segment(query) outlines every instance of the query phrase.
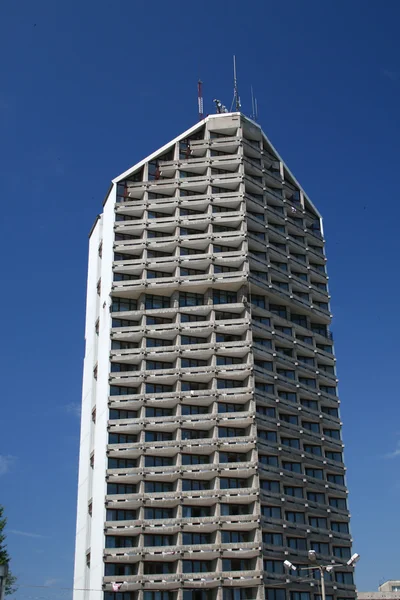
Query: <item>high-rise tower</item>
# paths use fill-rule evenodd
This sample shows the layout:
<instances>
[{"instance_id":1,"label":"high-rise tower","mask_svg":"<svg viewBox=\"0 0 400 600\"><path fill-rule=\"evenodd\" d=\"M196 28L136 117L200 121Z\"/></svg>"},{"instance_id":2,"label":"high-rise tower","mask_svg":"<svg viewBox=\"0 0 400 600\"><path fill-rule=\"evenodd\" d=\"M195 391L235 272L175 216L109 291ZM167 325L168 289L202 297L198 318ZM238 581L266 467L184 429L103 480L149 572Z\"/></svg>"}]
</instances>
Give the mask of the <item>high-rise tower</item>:
<instances>
[{"instance_id":1,"label":"high-rise tower","mask_svg":"<svg viewBox=\"0 0 400 600\"><path fill-rule=\"evenodd\" d=\"M238 113L211 115L113 181L90 237L75 572L75 600L104 600L130 600L276 600L321 600L318 582L308 570L307 551L314 548L320 560L344 562L350 557L351 543L335 368L321 217L257 124ZM355 598L351 568L337 568L327 582L327 599L343 600ZM289 559L300 568L290 575L284 571L283 560Z\"/></svg>"}]
</instances>

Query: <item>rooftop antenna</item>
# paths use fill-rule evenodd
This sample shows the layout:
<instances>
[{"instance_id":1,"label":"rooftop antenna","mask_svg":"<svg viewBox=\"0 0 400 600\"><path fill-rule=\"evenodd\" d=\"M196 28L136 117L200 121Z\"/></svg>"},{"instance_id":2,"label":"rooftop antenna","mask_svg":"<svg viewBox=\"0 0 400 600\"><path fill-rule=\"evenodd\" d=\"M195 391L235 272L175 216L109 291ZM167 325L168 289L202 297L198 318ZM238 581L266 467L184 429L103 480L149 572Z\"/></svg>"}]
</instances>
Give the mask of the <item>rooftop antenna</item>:
<instances>
[{"instance_id":1,"label":"rooftop antenna","mask_svg":"<svg viewBox=\"0 0 400 600\"><path fill-rule=\"evenodd\" d=\"M258 117L258 109L257 100L254 96L253 88L251 85L251 94L252 106L252 110L251 119L255 121L257 121Z\"/></svg>"},{"instance_id":2,"label":"rooftop antenna","mask_svg":"<svg viewBox=\"0 0 400 600\"><path fill-rule=\"evenodd\" d=\"M199 121L203 120L204 116L203 102L202 83L202 82L199 78L198 83L198 111Z\"/></svg>"},{"instance_id":3,"label":"rooftop antenna","mask_svg":"<svg viewBox=\"0 0 400 600\"><path fill-rule=\"evenodd\" d=\"M233 59L234 81L234 94L231 107L231 113L233 105L235 105L235 110L236 112L240 112L241 106L240 97L239 97L237 81L236 66L236 57L234 54Z\"/></svg>"}]
</instances>

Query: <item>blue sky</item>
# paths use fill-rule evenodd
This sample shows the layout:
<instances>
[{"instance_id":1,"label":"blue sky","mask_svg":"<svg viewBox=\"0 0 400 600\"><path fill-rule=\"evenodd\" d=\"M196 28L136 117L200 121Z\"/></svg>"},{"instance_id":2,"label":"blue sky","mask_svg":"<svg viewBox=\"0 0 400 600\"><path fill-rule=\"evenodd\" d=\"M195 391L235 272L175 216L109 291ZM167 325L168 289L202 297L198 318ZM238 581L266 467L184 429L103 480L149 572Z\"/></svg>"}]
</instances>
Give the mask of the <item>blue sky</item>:
<instances>
[{"instance_id":1,"label":"blue sky","mask_svg":"<svg viewBox=\"0 0 400 600\"><path fill-rule=\"evenodd\" d=\"M13 569L21 581L17 600L69 599L72 578L79 429L78 413L82 372L87 250L87 236L112 178L197 121L196 83L199 76L204 80L205 112L213 112L212 98L218 97L230 106L232 95L232 55L236 53L243 112L251 113L250 84L256 90L261 125L324 216L344 432L354 547L362 556L355 575L359 590L374 590L384 578L399 578L400 432L398 382L398 268L400 112L400 45L398 34L400 3L396 0L294 0L239 2L166 2L96 1L4 0L0 4L0 52L2 67L0 95L0 196L2 200L2 352L3 376L0 451L0 498L9 516L8 539ZM25 586L54 586L50 590Z\"/></svg>"}]
</instances>

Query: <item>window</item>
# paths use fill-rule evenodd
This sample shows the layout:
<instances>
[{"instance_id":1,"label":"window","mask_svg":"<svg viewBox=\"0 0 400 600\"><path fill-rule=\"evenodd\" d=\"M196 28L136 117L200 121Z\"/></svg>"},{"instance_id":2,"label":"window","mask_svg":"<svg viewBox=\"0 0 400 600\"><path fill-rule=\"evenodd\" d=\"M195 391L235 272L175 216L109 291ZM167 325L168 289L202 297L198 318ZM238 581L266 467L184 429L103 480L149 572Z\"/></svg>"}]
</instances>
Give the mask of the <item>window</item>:
<instances>
[{"instance_id":1,"label":"window","mask_svg":"<svg viewBox=\"0 0 400 600\"><path fill-rule=\"evenodd\" d=\"M124 410L116 409L110 409L109 413L109 417L111 420L124 419L133 419L137 417L137 411Z\"/></svg>"},{"instance_id":2,"label":"window","mask_svg":"<svg viewBox=\"0 0 400 600\"><path fill-rule=\"evenodd\" d=\"M283 461L282 464L283 469L293 472L297 473L301 473L302 472L301 463Z\"/></svg>"},{"instance_id":3,"label":"window","mask_svg":"<svg viewBox=\"0 0 400 600\"><path fill-rule=\"evenodd\" d=\"M309 519L309 525L312 527L318 528L327 529L328 527L327 519L323 517L318 517L310 516Z\"/></svg>"},{"instance_id":4,"label":"window","mask_svg":"<svg viewBox=\"0 0 400 600\"><path fill-rule=\"evenodd\" d=\"M206 382L190 381L182 381L181 384L181 391L201 390L205 390L208 389L208 383Z\"/></svg>"},{"instance_id":5,"label":"window","mask_svg":"<svg viewBox=\"0 0 400 600\"><path fill-rule=\"evenodd\" d=\"M147 383L145 388L145 392L146 394L155 393L168 393L173 391L173 387L172 385L162 384L157 384Z\"/></svg>"},{"instance_id":6,"label":"window","mask_svg":"<svg viewBox=\"0 0 400 600\"><path fill-rule=\"evenodd\" d=\"M174 509L172 508L147 508L146 506L144 513L145 519L153 520L154 519L168 519L173 518L174 513Z\"/></svg>"},{"instance_id":7,"label":"window","mask_svg":"<svg viewBox=\"0 0 400 600\"><path fill-rule=\"evenodd\" d=\"M137 565L133 564L123 564L105 563L105 576L116 576L131 575L135 575L137 571ZM90 553L86 556L89 557L89 565L90 563Z\"/></svg>"},{"instance_id":8,"label":"window","mask_svg":"<svg viewBox=\"0 0 400 600\"><path fill-rule=\"evenodd\" d=\"M270 572L278 574L283 574L284 572L284 568L283 561L281 560L272 560L264 559L264 570Z\"/></svg>"},{"instance_id":9,"label":"window","mask_svg":"<svg viewBox=\"0 0 400 600\"><path fill-rule=\"evenodd\" d=\"M111 509L107 509L106 516L106 521L115 521L136 520L137 516L136 510L131 510Z\"/></svg>"},{"instance_id":10,"label":"window","mask_svg":"<svg viewBox=\"0 0 400 600\"><path fill-rule=\"evenodd\" d=\"M251 569L251 562L249 559L229 558L223 558L222 563L222 571L245 571Z\"/></svg>"},{"instance_id":11,"label":"window","mask_svg":"<svg viewBox=\"0 0 400 600\"><path fill-rule=\"evenodd\" d=\"M245 504L221 504L221 516L230 516L247 515L252 513L251 505Z\"/></svg>"},{"instance_id":12,"label":"window","mask_svg":"<svg viewBox=\"0 0 400 600\"><path fill-rule=\"evenodd\" d=\"M245 543L249 541L249 532L245 531L222 531L221 533L222 543Z\"/></svg>"},{"instance_id":13,"label":"window","mask_svg":"<svg viewBox=\"0 0 400 600\"><path fill-rule=\"evenodd\" d=\"M350 559L351 555L351 550L349 547L333 546L333 555L336 557L346 561Z\"/></svg>"},{"instance_id":14,"label":"window","mask_svg":"<svg viewBox=\"0 0 400 600\"><path fill-rule=\"evenodd\" d=\"M321 392L323 392L329 395L336 395L336 387L332 386L330 386L322 385L321 383L320 388Z\"/></svg>"},{"instance_id":15,"label":"window","mask_svg":"<svg viewBox=\"0 0 400 600\"><path fill-rule=\"evenodd\" d=\"M304 444L303 447L304 451L311 454L318 456L322 456L322 450L320 446L317 446L308 444Z\"/></svg>"},{"instance_id":16,"label":"window","mask_svg":"<svg viewBox=\"0 0 400 600\"><path fill-rule=\"evenodd\" d=\"M163 431L145 431L145 442L160 441L169 441L173 439L173 432Z\"/></svg>"},{"instance_id":17,"label":"window","mask_svg":"<svg viewBox=\"0 0 400 600\"><path fill-rule=\"evenodd\" d=\"M225 356L217 356L217 365L224 365L239 364L243 364L243 358L239 357Z\"/></svg>"},{"instance_id":18,"label":"window","mask_svg":"<svg viewBox=\"0 0 400 600\"><path fill-rule=\"evenodd\" d=\"M174 488L174 483L170 482L152 481L146 481L145 484L145 493L169 492L172 492Z\"/></svg>"},{"instance_id":19,"label":"window","mask_svg":"<svg viewBox=\"0 0 400 600\"><path fill-rule=\"evenodd\" d=\"M211 534L209 533L183 533L182 539L184 545L188 545L207 544L211 543Z\"/></svg>"},{"instance_id":20,"label":"window","mask_svg":"<svg viewBox=\"0 0 400 600\"><path fill-rule=\"evenodd\" d=\"M189 429L182 429L181 432L182 440L200 439L207 438L209 437L209 433L211 433L207 430Z\"/></svg>"},{"instance_id":21,"label":"window","mask_svg":"<svg viewBox=\"0 0 400 600\"><path fill-rule=\"evenodd\" d=\"M267 518L280 519L282 518L281 512L281 508L276 506L267 506L263 505L262 507L261 505L261 514L265 517Z\"/></svg>"},{"instance_id":22,"label":"window","mask_svg":"<svg viewBox=\"0 0 400 600\"><path fill-rule=\"evenodd\" d=\"M194 359L190 359L184 358L182 359L181 360L181 368L197 367L206 366L208 361L206 360Z\"/></svg>"},{"instance_id":23,"label":"window","mask_svg":"<svg viewBox=\"0 0 400 600\"><path fill-rule=\"evenodd\" d=\"M181 322L187 322L204 321L205 319L206 318L202 315L186 314L182 313L181 316Z\"/></svg>"},{"instance_id":24,"label":"window","mask_svg":"<svg viewBox=\"0 0 400 600\"><path fill-rule=\"evenodd\" d=\"M144 568L144 574L165 574L172 573L174 568L174 563L166 562L143 562Z\"/></svg>"},{"instance_id":25,"label":"window","mask_svg":"<svg viewBox=\"0 0 400 600\"><path fill-rule=\"evenodd\" d=\"M295 425L298 425L298 416L289 414L280 413L279 416L280 420L287 423Z\"/></svg>"},{"instance_id":26,"label":"window","mask_svg":"<svg viewBox=\"0 0 400 600\"><path fill-rule=\"evenodd\" d=\"M283 544L283 538L282 534L278 533L263 533L263 543L271 545L280 546L284 545Z\"/></svg>"},{"instance_id":27,"label":"window","mask_svg":"<svg viewBox=\"0 0 400 600\"><path fill-rule=\"evenodd\" d=\"M227 412L240 412L244 411L244 404L234 404L230 402L218 402L218 412L224 413Z\"/></svg>"},{"instance_id":28,"label":"window","mask_svg":"<svg viewBox=\"0 0 400 600\"><path fill-rule=\"evenodd\" d=\"M259 462L262 464L278 468L279 464L278 457L273 455L259 455Z\"/></svg>"},{"instance_id":29,"label":"window","mask_svg":"<svg viewBox=\"0 0 400 600\"><path fill-rule=\"evenodd\" d=\"M240 380L232 380L218 379L217 382L217 389L221 389L238 388L243 387L245 386L245 382Z\"/></svg>"},{"instance_id":30,"label":"window","mask_svg":"<svg viewBox=\"0 0 400 600\"><path fill-rule=\"evenodd\" d=\"M181 267L180 270L180 277L185 276L200 275L204 275L205 273L205 271L199 270L198 269L186 268Z\"/></svg>"},{"instance_id":31,"label":"window","mask_svg":"<svg viewBox=\"0 0 400 600\"><path fill-rule=\"evenodd\" d=\"M232 342L241 341L241 336L239 335L223 334L217 333L216 338L216 342Z\"/></svg>"},{"instance_id":32,"label":"window","mask_svg":"<svg viewBox=\"0 0 400 600\"><path fill-rule=\"evenodd\" d=\"M145 456L145 467L169 466L170 466L174 464L173 459L172 457L158 456Z\"/></svg>"},{"instance_id":33,"label":"window","mask_svg":"<svg viewBox=\"0 0 400 600\"><path fill-rule=\"evenodd\" d=\"M185 518L198 518L211 516L211 507L207 506L198 506L182 505L182 516Z\"/></svg>"},{"instance_id":34,"label":"window","mask_svg":"<svg viewBox=\"0 0 400 600\"><path fill-rule=\"evenodd\" d=\"M265 600L286 600L286 593L285 589L267 588L265 588Z\"/></svg>"},{"instance_id":35,"label":"window","mask_svg":"<svg viewBox=\"0 0 400 600\"><path fill-rule=\"evenodd\" d=\"M325 504L325 496L323 493L311 492L307 492L307 499L312 502L320 504Z\"/></svg>"},{"instance_id":36,"label":"window","mask_svg":"<svg viewBox=\"0 0 400 600\"><path fill-rule=\"evenodd\" d=\"M207 455L184 454L183 454L182 455L182 465L189 465L204 464L208 464L209 462L209 456Z\"/></svg>"},{"instance_id":37,"label":"window","mask_svg":"<svg viewBox=\"0 0 400 600\"><path fill-rule=\"evenodd\" d=\"M123 298L113 297L112 299L111 312L117 312L132 311L137 310L137 300Z\"/></svg>"},{"instance_id":38,"label":"window","mask_svg":"<svg viewBox=\"0 0 400 600\"><path fill-rule=\"evenodd\" d=\"M133 443L137 442L137 435L135 434L125 434L109 433L109 437L108 442L110 444L126 444Z\"/></svg>"},{"instance_id":39,"label":"window","mask_svg":"<svg viewBox=\"0 0 400 600\"><path fill-rule=\"evenodd\" d=\"M276 325L275 328L276 331L284 334L290 336L292 336L292 328L289 327Z\"/></svg>"},{"instance_id":40,"label":"window","mask_svg":"<svg viewBox=\"0 0 400 600\"><path fill-rule=\"evenodd\" d=\"M303 488L299 487L291 486L284 486L284 494L290 496L299 498L303 498Z\"/></svg>"},{"instance_id":41,"label":"window","mask_svg":"<svg viewBox=\"0 0 400 600\"><path fill-rule=\"evenodd\" d=\"M172 277L172 275L171 273L153 270L147 270L147 278L159 278Z\"/></svg>"},{"instance_id":42,"label":"window","mask_svg":"<svg viewBox=\"0 0 400 600\"><path fill-rule=\"evenodd\" d=\"M257 405L256 408L257 413L270 418L274 418L276 415L276 413L275 408L271 407L268 407Z\"/></svg>"},{"instance_id":43,"label":"window","mask_svg":"<svg viewBox=\"0 0 400 600\"><path fill-rule=\"evenodd\" d=\"M251 600L257 596L256 588L249 588L245 587L241 588L231 587L223 587L223 600Z\"/></svg>"},{"instance_id":44,"label":"window","mask_svg":"<svg viewBox=\"0 0 400 600\"><path fill-rule=\"evenodd\" d=\"M190 573L209 572L211 571L212 561L190 560L183 560L182 563L183 573Z\"/></svg>"},{"instance_id":45,"label":"window","mask_svg":"<svg viewBox=\"0 0 400 600\"><path fill-rule=\"evenodd\" d=\"M353 574L350 572L345 572L335 571L335 579L337 583L339 583L349 585L353 585L354 583L353 578Z\"/></svg>"},{"instance_id":46,"label":"window","mask_svg":"<svg viewBox=\"0 0 400 600\"><path fill-rule=\"evenodd\" d=\"M319 423L312 422L306 421L302 421L302 424L303 428L314 433L319 433L320 430Z\"/></svg>"},{"instance_id":47,"label":"window","mask_svg":"<svg viewBox=\"0 0 400 600\"><path fill-rule=\"evenodd\" d=\"M307 336L296 333L296 339L304 343L311 345L313 345L313 339L311 336Z\"/></svg>"},{"instance_id":48,"label":"window","mask_svg":"<svg viewBox=\"0 0 400 600\"><path fill-rule=\"evenodd\" d=\"M149 407L148 407L146 407L146 412L145 410L146 417L159 417L170 416L174 413L173 412L172 408Z\"/></svg>"},{"instance_id":49,"label":"window","mask_svg":"<svg viewBox=\"0 0 400 600\"><path fill-rule=\"evenodd\" d=\"M318 411L318 402L314 400L312 400L301 398L300 403L301 401L302 406L304 406L312 410Z\"/></svg>"},{"instance_id":50,"label":"window","mask_svg":"<svg viewBox=\"0 0 400 600\"><path fill-rule=\"evenodd\" d=\"M203 305L204 303L204 296L205 295L188 292L180 292L179 295L179 306L181 307L192 306L196 306Z\"/></svg>"},{"instance_id":51,"label":"window","mask_svg":"<svg viewBox=\"0 0 400 600\"><path fill-rule=\"evenodd\" d=\"M246 434L246 429L242 428L228 427L219 427L218 429L218 433L219 437L223 438L226 437L238 437L245 436Z\"/></svg>"},{"instance_id":52,"label":"window","mask_svg":"<svg viewBox=\"0 0 400 600\"><path fill-rule=\"evenodd\" d=\"M270 304L269 310L273 314L286 319L287 317L287 311L285 306L273 304Z\"/></svg>"},{"instance_id":53,"label":"window","mask_svg":"<svg viewBox=\"0 0 400 600\"><path fill-rule=\"evenodd\" d=\"M260 486L262 490L268 491L274 493L280 493L280 481L262 480L260 482Z\"/></svg>"},{"instance_id":54,"label":"window","mask_svg":"<svg viewBox=\"0 0 400 600\"><path fill-rule=\"evenodd\" d=\"M255 366L264 370L272 371L273 369L273 363L269 361L257 360L257 358L254 362L254 364Z\"/></svg>"},{"instance_id":55,"label":"window","mask_svg":"<svg viewBox=\"0 0 400 600\"><path fill-rule=\"evenodd\" d=\"M303 364L305 364L311 366L315 366L315 362L314 358L297 354L298 361L299 361Z\"/></svg>"},{"instance_id":56,"label":"window","mask_svg":"<svg viewBox=\"0 0 400 600\"><path fill-rule=\"evenodd\" d=\"M347 502L345 498L335 497L330 497L329 500L329 505L335 508L343 510L347 510Z\"/></svg>"},{"instance_id":57,"label":"window","mask_svg":"<svg viewBox=\"0 0 400 600\"><path fill-rule=\"evenodd\" d=\"M210 481L196 480L184 479L182 482L182 490L185 491L196 491L207 490L211 488Z\"/></svg>"},{"instance_id":58,"label":"window","mask_svg":"<svg viewBox=\"0 0 400 600\"><path fill-rule=\"evenodd\" d=\"M295 371L293 370L277 368L277 374L283 377L294 380L295 378Z\"/></svg>"},{"instance_id":59,"label":"window","mask_svg":"<svg viewBox=\"0 0 400 600\"><path fill-rule=\"evenodd\" d=\"M244 453L228 452L220 452L219 457L219 462L222 463L229 463L246 462L246 454Z\"/></svg>"},{"instance_id":60,"label":"window","mask_svg":"<svg viewBox=\"0 0 400 600\"><path fill-rule=\"evenodd\" d=\"M173 592L166 590L157 590L153 591L149 590L145 590L143 593L143 600L173 600L174 596ZM131 598L127 599L123 598L119 599L118 596L120 594L116 594L115 600L133 600L133 594ZM104 600L108 600L106 597ZM129 594L129 592L126 593Z\"/></svg>"},{"instance_id":61,"label":"window","mask_svg":"<svg viewBox=\"0 0 400 600\"><path fill-rule=\"evenodd\" d=\"M257 381L255 383L255 387L257 391L265 392L270 394L274 394L274 385L272 384L268 384Z\"/></svg>"},{"instance_id":62,"label":"window","mask_svg":"<svg viewBox=\"0 0 400 600\"><path fill-rule=\"evenodd\" d=\"M309 592L291 591L290 594L290 600L310 600L311 597Z\"/></svg>"},{"instance_id":63,"label":"window","mask_svg":"<svg viewBox=\"0 0 400 600\"><path fill-rule=\"evenodd\" d=\"M150 360L146 360L146 369L149 370L155 370L172 369L174 364L167 362Z\"/></svg>"},{"instance_id":64,"label":"window","mask_svg":"<svg viewBox=\"0 0 400 600\"><path fill-rule=\"evenodd\" d=\"M147 295L145 297L145 309L153 309L170 308L170 299L171 298L163 296Z\"/></svg>"},{"instance_id":65,"label":"window","mask_svg":"<svg viewBox=\"0 0 400 600\"><path fill-rule=\"evenodd\" d=\"M220 304L237 303L237 294L236 292L232 292L225 290L213 290L213 303L216 304Z\"/></svg>"},{"instance_id":66,"label":"window","mask_svg":"<svg viewBox=\"0 0 400 600\"><path fill-rule=\"evenodd\" d=\"M146 534L144 537L144 546L172 546L174 542L174 536L170 535L152 534Z\"/></svg>"},{"instance_id":67,"label":"window","mask_svg":"<svg viewBox=\"0 0 400 600\"><path fill-rule=\"evenodd\" d=\"M294 523L303 524L305 524L305 517L304 513L300 512L290 511L286 511L285 513L285 517L287 521Z\"/></svg>"},{"instance_id":68,"label":"window","mask_svg":"<svg viewBox=\"0 0 400 600\"><path fill-rule=\"evenodd\" d=\"M281 441L282 445L293 448L300 449L300 443L299 439L291 438L283 438L282 436Z\"/></svg>"},{"instance_id":69,"label":"window","mask_svg":"<svg viewBox=\"0 0 400 600\"><path fill-rule=\"evenodd\" d=\"M338 440L342 439L340 437L340 430L336 429L330 429L324 428L323 431L324 435L328 436L334 439Z\"/></svg>"},{"instance_id":70,"label":"window","mask_svg":"<svg viewBox=\"0 0 400 600\"><path fill-rule=\"evenodd\" d=\"M105 543L105 548L118 548L127 547L131 548L136 546L138 541L138 537L118 536L106 536Z\"/></svg>"},{"instance_id":71,"label":"window","mask_svg":"<svg viewBox=\"0 0 400 600\"><path fill-rule=\"evenodd\" d=\"M182 335L181 338L181 344L184 345L199 344L203 344L207 343L207 338L204 338L192 336Z\"/></svg>"},{"instance_id":72,"label":"window","mask_svg":"<svg viewBox=\"0 0 400 600\"><path fill-rule=\"evenodd\" d=\"M111 458L108 458L108 469L127 468L136 468L137 466L137 459L114 458L113 458L109 457Z\"/></svg>"},{"instance_id":73,"label":"window","mask_svg":"<svg viewBox=\"0 0 400 600\"><path fill-rule=\"evenodd\" d=\"M253 340L253 342L261 345L266 348L271 349L272 347L272 342L271 340L258 337L254 337Z\"/></svg>"},{"instance_id":74,"label":"window","mask_svg":"<svg viewBox=\"0 0 400 600\"><path fill-rule=\"evenodd\" d=\"M271 321L269 317L262 317L255 315L252 316L254 322L260 323L264 325L269 326L271 325Z\"/></svg>"},{"instance_id":75,"label":"window","mask_svg":"<svg viewBox=\"0 0 400 600\"><path fill-rule=\"evenodd\" d=\"M182 405L181 408L181 413L182 415L203 414L207 414L209 411L209 407L205 406L187 405Z\"/></svg>"},{"instance_id":76,"label":"window","mask_svg":"<svg viewBox=\"0 0 400 600\"><path fill-rule=\"evenodd\" d=\"M258 430L258 437L259 439L268 441L273 442L277 442L277 434L275 431L261 430Z\"/></svg>"},{"instance_id":77,"label":"window","mask_svg":"<svg viewBox=\"0 0 400 600\"><path fill-rule=\"evenodd\" d=\"M252 294L251 297L251 303L256 306L262 308L266 309L266 299L264 296L260 295Z\"/></svg>"},{"instance_id":78,"label":"window","mask_svg":"<svg viewBox=\"0 0 400 600\"><path fill-rule=\"evenodd\" d=\"M306 539L302 538L294 538L288 537L287 540L287 544L289 548L297 550L307 550L307 546Z\"/></svg>"},{"instance_id":79,"label":"window","mask_svg":"<svg viewBox=\"0 0 400 600\"><path fill-rule=\"evenodd\" d=\"M334 484L344 486L345 484L344 476L340 474L332 474L328 473L327 476L327 481Z\"/></svg>"},{"instance_id":80,"label":"window","mask_svg":"<svg viewBox=\"0 0 400 600\"><path fill-rule=\"evenodd\" d=\"M230 489L247 488L248 486L248 481L247 479L235 478L234 477L226 478L221 477L220 480L220 489Z\"/></svg>"},{"instance_id":81,"label":"window","mask_svg":"<svg viewBox=\"0 0 400 600\"><path fill-rule=\"evenodd\" d=\"M137 488L136 484L124 484L108 483L107 486L107 494L111 495L128 494L135 494L137 490Z\"/></svg>"},{"instance_id":82,"label":"window","mask_svg":"<svg viewBox=\"0 0 400 600\"><path fill-rule=\"evenodd\" d=\"M297 402L297 394L294 392L289 392L278 390L278 397L291 402Z\"/></svg>"},{"instance_id":83,"label":"window","mask_svg":"<svg viewBox=\"0 0 400 600\"><path fill-rule=\"evenodd\" d=\"M299 383L302 385L307 386L312 388L316 388L316 380L312 378L299 377Z\"/></svg>"},{"instance_id":84,"label":"window","mask_svg":"<svg viewBox=\"0 0 400 600\"><path fill-rule=\"evenodd\" d=\"M183 589L183 600L212 600L212 590L196 589Z\"/></svg>"},{"instance_id":85,"label":"window","mask_svg":"<svg viewBox=\"0 0 400 600\"><path fill-rule=\"evenodd\" d=\"M146 324L149 325L165 324L172 323L172 319L165 318L163 317L159 317L148 315L147 314L146 320Z\"/></svg>"},{"instance_id":86,"label":"window","mask_svg":"<svg viewBox=\"0 0 400 600\"><path fill-rule=\"evenodd\" d=\"M310 477L312 477L321 480L323 479L323 471L322 469L314 468L306 468L305 470L305 474Z\"/></svg>"},{"instance_id":87,"label":"window","mask_svg":"<svg viewBox=\"0 0 400 600\"><path fill-rule=\"evenodd\" d=\"M329 549L329 544L327 543L318 542L310 541L310 549L314 550L319 554L325 555L329 555L330 554Z\"/></svg>"},{"instance_id":88,"label":"window","mask_svg":"<svg viewBox=\"0 0 400 600\"><path fill-rule=\"evenodd\" d=\"M337 418L339 418L339 413L338 408L332 407L322 406L321 408L322 412L330 416Z\"/></svg>"}]
</instances>

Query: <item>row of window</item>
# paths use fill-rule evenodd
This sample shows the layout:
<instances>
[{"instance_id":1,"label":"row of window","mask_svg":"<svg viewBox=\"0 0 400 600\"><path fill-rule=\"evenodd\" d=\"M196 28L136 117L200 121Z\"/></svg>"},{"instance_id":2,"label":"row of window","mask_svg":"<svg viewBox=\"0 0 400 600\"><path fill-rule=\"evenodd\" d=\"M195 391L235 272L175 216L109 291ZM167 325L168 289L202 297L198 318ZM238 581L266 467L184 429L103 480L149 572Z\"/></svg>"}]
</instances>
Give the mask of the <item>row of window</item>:
<instances>
[{"instance_id":1,"label":"row of window","mask_svg":"<svg viewBox=\"0 0 400 600\"><path fill-rule=\"evenodd\" d=\"M322 600L321 594L294 590L287 592L285 588L265 587L265 600ZM222 600L255 600L257 597L257 588L245 587L222 587ZM182 593L182 600L217 600L217 589L210 590L195 588L196 589L183 588ZM143 600L177 600L177 592L168 590L143 590ZM104 600L138 600L138 592L112 592L106 591L104 594ZM335 600L350 600L354 600L354 596L348 597L335 596ZM326 593L326 600L334 600L332 595Z\"/></svg>"},{"instance_id":2,"label":"row of window","mask_svg":"<svg viewBox=\"0 0 400 600\"><path fill-rule=\"evenodd\" d=\"M254 504L228 504L222 503L219 505L207 506L185 504L180 507L182 514L182 518L198 518L215 517L217 506L219 506L221 516L254 516ZM147 520L161 520L177 518L178 507L173 508L167 507L145 507L142 517ZM107 509L106 521L132 521L139 519L139 511L133 509L129 510L119 509ZM261 515L268 519L275 519L282 520L283 515L281 506L272 506L261 504ZM345 497L328 496L328 506L334 509L345 511L347 510L347 501ZM308 491L305 496L309 502L324 504L326 503L326 495L323 493L317 493ZM348 533L348 523L337 521L334 526L339 533ZM284 516L288 521L295 522L297 518L302 519L296 516L300 512L287 511ZM338 530L343 528L343 532Z\"/></svg>"}]
</instances>

